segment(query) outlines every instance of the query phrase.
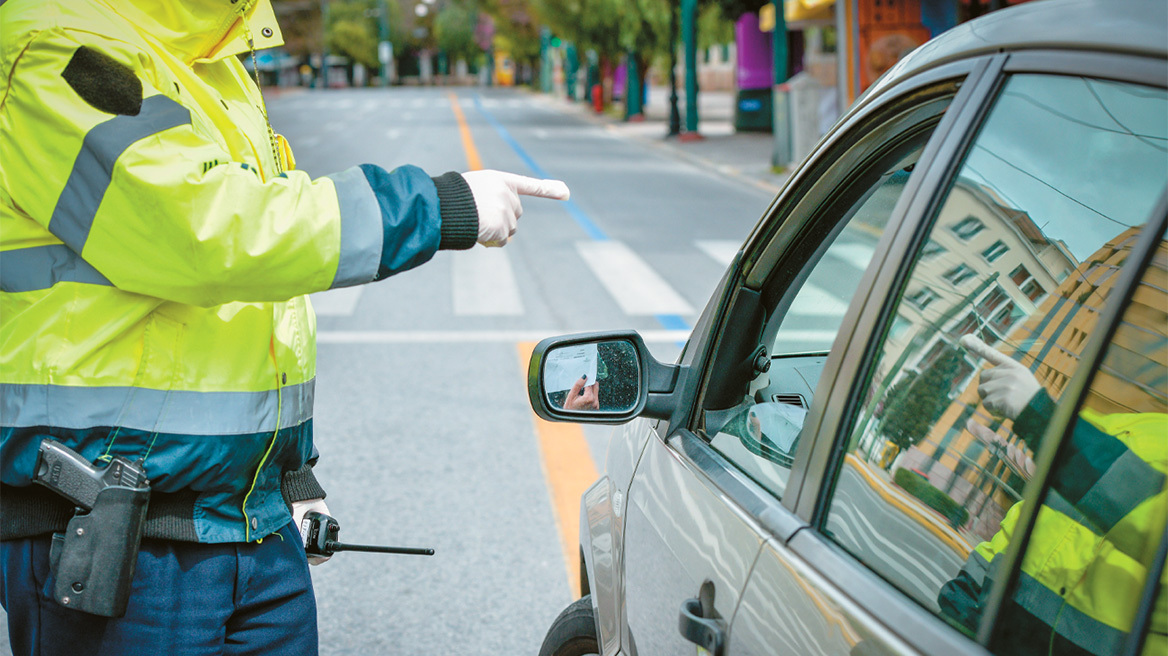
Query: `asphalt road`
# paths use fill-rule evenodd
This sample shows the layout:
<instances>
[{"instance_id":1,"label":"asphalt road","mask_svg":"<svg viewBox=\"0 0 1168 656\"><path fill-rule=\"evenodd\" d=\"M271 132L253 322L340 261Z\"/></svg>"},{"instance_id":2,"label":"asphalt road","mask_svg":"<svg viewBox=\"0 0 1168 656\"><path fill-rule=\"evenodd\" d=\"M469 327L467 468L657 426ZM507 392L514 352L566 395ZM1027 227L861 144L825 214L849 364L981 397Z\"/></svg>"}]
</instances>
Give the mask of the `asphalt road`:
<instances>
[{"instance_id":1,"label":"asphalt road","mask_svg":"<svg viewBox=\"0 0 1168 656\"><path fill-rule=\"evenodd\" d=\"M344 541L434 547L435 557L342 553L313 571L318 601L322 654L535 654L551 621L573 597L562 541L579 519L556 517L549 476L526 395L523 347L545 336L600 329L639 329L658 358L671 361L736 249L765 209L772 195L751 184L678 158L649 142L621 136L536 94L506 89L399 88L286 93L269 101L270 122L291 142L300 168L316 177L365 162L388 167L415 164L433 175L469 169L473 150L483 167L564 179L573 191L570 204L529 198L516 240L502 249L443 252L418 269L366 287L315 296L319 335L315 436L322 457L317 469ZM577 464L602 470L609 428L589 428L580 435L593 462ZM458 129L458 113L466 120L469 144Z\"/></svg>"},{"instance_id":2,"label":"asphalt road","mask_svg":"<svg viewBox=\"0 0 1168 656\"><path fill-rule=\"evenodd\" d=\"M733 252L765 209L770 195L750 185L675 158L645 142L621 139L601 125L564 112L542 97L513 89L403 89L289 93L270 103L271 123L293 144L300 168L319 176L365 161L389 168L413 163L432 174L467 169L476 153L483 167L564 179L572 190L571 204L527 199L517 238L505 248L441 254L418 269L357 291L330 293L314 300L319 316L317 440L322 457L318 470L346 540L435 547L434 558L342 554L315 570L323 654L534 654L553 618L573 599L549 482L527 399L520 345L551 335L592 330L634 328L646 333L658 358L673 360L681 337L697 317ZM608 429L585 431L595 466L602 470ZM459 114L469 130L470 146L459 136Z\"/></svg>"}]
</instances>

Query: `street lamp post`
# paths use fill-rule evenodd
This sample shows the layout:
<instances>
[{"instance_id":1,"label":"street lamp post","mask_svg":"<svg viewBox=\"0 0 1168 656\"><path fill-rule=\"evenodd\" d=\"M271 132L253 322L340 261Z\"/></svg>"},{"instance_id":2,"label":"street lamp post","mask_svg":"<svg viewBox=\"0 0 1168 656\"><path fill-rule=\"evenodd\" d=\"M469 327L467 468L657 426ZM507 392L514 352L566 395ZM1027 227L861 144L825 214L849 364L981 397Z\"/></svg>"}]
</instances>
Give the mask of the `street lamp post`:
<instances>
[{"instance_id":1,"label":"street lamp post","mask_svg":"<svg viewBox=\"0 0 1168 656\"><path fill-rule=\"evenodd\" d=\"M328 0L320 0L322 27L321 67L321 84L324 90L328 90L328 46L327 42L328 36L328 25L329 19Z\"/></svg>"},{"instance_id":2,"label":"street lamp post","mask_svg":"<svg viewBox=\"0 0 1168 656\"><path fill-rule=\"evenodd\" d=\"M685 82L686 92L686 106L685 129L690 138L700 138L698 131L698 83L696 71L697 60L696 25L697 0L681 0L682 24L682 35L685 45L685 54L686 76ZM682 134L683 140L688 135Z\"/></svg>"},{"instance_id":3,"label":"street lamp post","mask_svg":"<svg viewBox=\"0 0 1168 656\"><path fill-rule=\"evenodd\" d=\"M680 134L680 114L678 104L677 81L676 77L677 57L678 13L678 7L676 2L670 1L670 26L669 39L670 61L669 75L670 93L669 101L670 105L669 123L667 136L675 136Z\"/></svg>"}]
</instances>

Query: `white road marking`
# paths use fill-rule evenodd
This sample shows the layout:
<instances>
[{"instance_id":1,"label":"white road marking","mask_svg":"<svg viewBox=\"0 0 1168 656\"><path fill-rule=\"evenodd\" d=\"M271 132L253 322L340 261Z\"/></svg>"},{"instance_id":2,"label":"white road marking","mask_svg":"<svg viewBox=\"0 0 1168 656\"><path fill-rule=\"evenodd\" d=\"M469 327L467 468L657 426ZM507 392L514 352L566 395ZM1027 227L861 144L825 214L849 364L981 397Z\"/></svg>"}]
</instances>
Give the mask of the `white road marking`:
<instances>
[{"instance_id":1,"label":"white road marking","mask_svg":"<svg viewBox=\"0 0 1168 656\"><path fill-rule=\"evenodd\" d=\"M829 248L828 253L829 254L848 263L861 270L865 270L873 257L875 250L873 247L862 244L853 243L851 244L835 244Z\"/></svg>"},{"instance_id":2,"label":"white road marking","mask_svg":"<svg viewBox=\"0 0 1168 656\"><path fill-rule=\"evenodd\" d=\"M387 130L386 134L387 138L391 139L395 139L399 138L401 134L401 129L393 129Z\"/></svg>"},{"instance_id":3,"label":"white road marking","mask_svg":"<svg viewBox=\"0 0 1168 656\"><path fill-rule=\"evenodd\" d=\"M646 263L623 243L614 241L577 242L577 251L625 313L631 315L648 315L671 314L686 315L694 313L692 307Z\"/></svg>"},{"instance_id":4,"label":"white road marking","mask_svg":"<svg viewBox=\"0 0 1168 656\"><path fill-rule=\"evenodd\" d=\"M695 243L699 249L703 251L724 267L729 266L741 246L742 241L726 240L698 240Z\"/></svg>"},{"instance_id":5,"label":"white road marking","mask_svg":"<svg viewBox=\"0 0 1168 656\"><path fill-rule=\"evenodd\" d=\"M539 128L533 130L533 135L537 138L542 140L546 140L549 135L548 131L544 129L537 129Z\"/></svg>"},{"instance_id":6,"label":"white road marking","mask_svg":"<svg viewBox=\"0 0 1168 656\"><path fill-rule=\"evenodd\" d=\"M321 344L413 344L480 343L512 343L534 341L539 341L547 337L570 333L591 331L559 329L531 329L526 330L447 331L322 331L317 334L317 341ZM651 343L674 343L683 342L689 338L690 330L647 330L638 332L645 341Z\"/></svg>"},{"instance_id":7,"label":"white road marking","mask_svg":"<svg viewBox=\"0 0 1168 656\"><path fill-rule=\"evenodd\" d=\"M349 316L353 315L362 292L362 286L355 286L330 290L310 295L312 306L318 316Z\"/></svg>"},{"instance_id":8,"label":"white road marking","mask_svg":"<svg viewBox=\"0 0 1168 656\"><path fill-rule=\"evenodd\" d=\"M453 309L456 316L509 316L522 315L524 310L519 291L508 254L501 248L475 247L451 259L453 270Z\"/></svg>"},{"instance_id":9,"label":"white road marking","mask_svg":"<svg viewBox=\"0 0 1168 656\"><path fill-rule=\"evenodd\" d=\"M843 317L847 309L847 303L839 299L826 290L811 284L805 284L800 290L794 300L788 313L801 316L836 317Z\"/></svg>"}]
</instances>

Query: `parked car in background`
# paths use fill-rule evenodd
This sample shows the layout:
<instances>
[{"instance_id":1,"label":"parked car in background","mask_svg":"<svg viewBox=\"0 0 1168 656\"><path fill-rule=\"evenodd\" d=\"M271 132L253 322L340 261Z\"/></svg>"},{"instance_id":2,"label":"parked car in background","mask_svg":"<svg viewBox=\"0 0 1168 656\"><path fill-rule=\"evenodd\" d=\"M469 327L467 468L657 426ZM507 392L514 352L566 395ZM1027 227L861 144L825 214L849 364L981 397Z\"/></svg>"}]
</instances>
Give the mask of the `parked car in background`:
<instances>
[{"instance_id":1,"label":"parked car in background","mask_svg":"<svg viewBox=\"0 0 1168 656\"><path fill-rule=\"evenodd\" d=\"M548 420L624 424L611 438L604 475L581 499L582 596L550 628L542 653L626 655L708 654L1168 654L1165 578L1168 452L1168 11L1164 2L1049 1L1021 4L960 26L907 55L861 98L790 178L732 262L675 364L655 361L635 331L617 331L546 339L534 352L528 386L534 410ZM606 373L596 403L576 404L547 378L597 360Z\"/></svg>"}]
</instances>

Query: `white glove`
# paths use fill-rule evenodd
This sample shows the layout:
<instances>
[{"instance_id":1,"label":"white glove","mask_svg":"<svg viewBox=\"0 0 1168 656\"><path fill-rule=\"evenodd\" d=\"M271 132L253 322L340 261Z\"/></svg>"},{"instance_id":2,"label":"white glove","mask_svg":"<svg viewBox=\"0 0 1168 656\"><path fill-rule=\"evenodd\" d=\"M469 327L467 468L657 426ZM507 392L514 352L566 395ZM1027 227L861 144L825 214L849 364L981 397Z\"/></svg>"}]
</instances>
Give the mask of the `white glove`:
<instances>
[{"instance_id":1,"label":"white glove","mask_svg":"<svg viewBox=\"0 0 1168 656\"><path fill-rule=\"evenodd\" d=\"M1027 367L992 348L975 335L969 334L960 337L960 344L974 355L984 358L992 367L981 371L978 392L986 409L1011 420L1016 419L1031 400L1041 389L1041 385Z\"/></svg>"},{"instance_id":2,"label":"white glove","mask_svg":"<svg viewBox=\"0 0 1168 656\"><path fill-rule=\"evenodd\" d=\"M966 421L966 429L981 441L989 445L997 445L1004 450L1006 458L1010 460L1028 481L1033 475L1035 470L1035 463L1028 453L1018 445L1010 442L987 427L975 422L972 418Z\"/></svg>"},{"instance_id":3,"label":"white glove","mask_svg":"<svg viewBox=\"0 0 1168 656\"><path fill-rule=\"evenodd\" d=\"M558 180L542 180L494 170L478 170L461 174L470 188L477 208L479 220L478 242L488 247L505 245L516 230L517 222L523 211L519 196L526 195L559 200L568 200L570 193L565 183Z\"/></svg>"},{"instance_id":4,"label":"white glove","mask_svg":"<svg viewBox=\"0 0 1168 656\"><path fill-rule=\"evenodd\" d=\"M323 499L314 499L292 502L292 509L293 520L298 531L303 531L302 523L304 516L310 511L315 511L329 516L329 510ZM327 556L309 555L308 559L309 565L319 565L327 561L332 556Z\"/></svg>"}]
</instances>

